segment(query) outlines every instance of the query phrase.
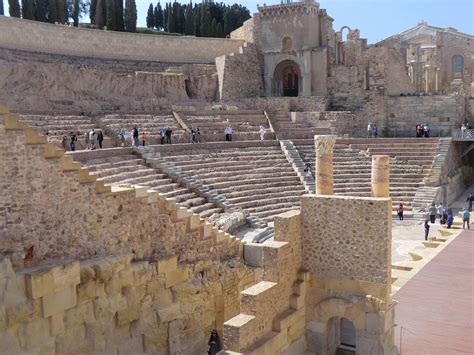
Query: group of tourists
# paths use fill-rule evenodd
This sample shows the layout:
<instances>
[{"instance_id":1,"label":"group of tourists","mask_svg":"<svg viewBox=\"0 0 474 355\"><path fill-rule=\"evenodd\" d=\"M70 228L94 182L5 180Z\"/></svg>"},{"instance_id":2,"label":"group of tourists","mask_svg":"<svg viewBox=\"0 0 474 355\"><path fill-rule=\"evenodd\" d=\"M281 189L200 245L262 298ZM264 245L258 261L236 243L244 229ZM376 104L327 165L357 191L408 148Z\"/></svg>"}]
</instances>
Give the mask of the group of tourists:
<instances>
[{"instance_id":1,"label":"group of tourists","mask_svg":"<svg viewBox=\"0 0 474 355\"><path fill-rule=\"evenodd\" d=\"M367 138L373 138L371 137L377 138L378 136L378 129L377 125L372 123L373 122L369 122L368 126L367 127Z\"/></svg>"},{"instance_id":2,"label":"group of tourists","mask_svg":"<svg viewBox=\"0 0 474 355\"><path fill-rule=\"evenodd\" d=\"M75 151L76 149L76 144L78 139L77 136L74 132L70 132L70 134L68 135L64 135L62 138L61 143L65 151ZM48 133L45 134L48 136Z\"/></svg>"},{"instance_id":3,"label":"group of tourists","mask_svg":"<svg viewBox=\"0 0 474 355\"><path fill-rule=\"evenodd\" d=\"M94 150L98 148L102 149L103 147L104 135L101 129L93 129L92 130L84 132L85 149L90 150ZM73 132L69 132L71 134L62 136L61 142L62 146L65 151L75 151L78 140L78 134ZM48 133L45 134L48 136Z\"/></svg>"},{"instance_id":4,"label":"group of tourists","mask_svg":"<svg viewBox=\"0 0 474 355\"><path fill-rule=\"evenodd\" d=\"M454 214L452 208L445 206L441 203L436 205L433 203L429 209L429 219L425 220L424 226L425 234L425 240L428 240L428 238L430 227L429 223L434 224L437 218L439 219L441 225L446 225L450 229L453 224L454 220ZM470 215L472 211L472 206L466 205L462 212L463 229L470 229ZM470 201L471 193L469 198L468 196L468 201Z\"/></svg>"},{"instance_id":5,"label":"group of tourists","mask_svg":"<svg viewBox=\"0 0 474 355\"><path fill-rule=\"evenodd\" d=\"M172 133L173 132L168 126L166 129L162 129L160 132L160 144L172 144L172 139L171 141Z\"/></svg>"},{"instance_id":6,"label":"group of tourists","mask_svg":"<svg viewBox=\"0 0 474 355\"><path fill-rule=\"evenodd\" d=\"M472 129L469 124L468 122L461 124L461 138L470 138L468 132L469 134L469 130Z\"/></svg>"},{"instance_id":7,"label":"group of tourists","mask_svg":"<svg viewBox=\"0 0 474 355\"><path fill-rule=\"evenodd\" d=\"M426 124L417 124L416 127L416 137L429 137L430 129L430 127L428 123L424 123Z\"/></svg>"},{"instance_id":8,"label":"group of tourists","mask_svg":"<svg viewBox=\"0 0 474 355\"><path fill-rule=\"evenodd\" d=\"M194 129L196 130L192 129L191 128L191 132L190 143L194 144L195 143L200 143L201 137L200 139L201 133L199 128Z\"/></svg>"}]
</instances>

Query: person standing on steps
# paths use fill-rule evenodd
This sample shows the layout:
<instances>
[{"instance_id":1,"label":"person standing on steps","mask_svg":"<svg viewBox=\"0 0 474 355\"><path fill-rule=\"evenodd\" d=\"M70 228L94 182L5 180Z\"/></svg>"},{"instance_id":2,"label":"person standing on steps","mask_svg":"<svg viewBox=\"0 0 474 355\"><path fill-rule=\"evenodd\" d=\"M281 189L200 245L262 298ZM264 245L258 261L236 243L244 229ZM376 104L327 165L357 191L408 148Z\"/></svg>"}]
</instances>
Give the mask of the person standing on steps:
<instances>
[{"instance_id":1,"label":"person standing on steps","mask_svg":"<svg viewBox=\"0 0 474 355\"><path fill-rule=\"evenodd\" d=\"M467 229L470 229L470 213L468 209L466 207L463 212L463 229L465 229L465 225L467 224Z\"/></svg>"},{"instance_id":2,"label":"person standing on steps","mask_svg":"<svg viewBox=\"0 0 474 355\"><path fill-rule=\"evenodd\" d=\"M221 351L222 350L222 346L218 333L216 329L213 329L210 337L208 343L209 346L208 355L215 355Z\"/></svg>"},{"instance_id":3,"label":"person standing on steps","mask_svg":"<svg viewBox=\"0 0 474 355\"><path fill-rule=\"evenodd\" d=\"M144 130L141 135L142 146L145 146L146 144L146 135Z\"/></svg>"},{"instance_id":4,"label":"person standing on steps","mask_svg":"<svg viewBox=\"0 0 474 355\"><path fill-rule=\"evenodd\" d=\"M404 219L403 215L404 209L402 202L401 204L400 202L397 208L397 214L399 218L400 221L403 221Z\"/></svg>"},{"instance_id":5,"label":"person standing on steps","mask_svg":"<svg viewBox=\"0 0 474 355\"><path fill-rule=\"evenodd\" d=\"M452 210L450 211L451 213L448 212L447 219L447 228L450 229L454 221L454 217L452 211Z\"/></svg>"},{"instance_id":6,"label":"person standing on steps","mask_svg":"<svg viewBox=\"0 0 474 355\"><path fill-rule=\"evenodd\" d=\"M97 140L99 144L99 148L102 149L103 147L104 136L102 130L99 130L97 134Z\"/></svg>"},{"instance_id":7,"label":"person standing on steps","mask_svg":"<svg viewBox=\"0 0 474 355\"><path fill-rule=\"evenodd\" d=\"M226 141L232 141L232 132L233 134L232 128L229 124L225 129Z\"/></svg>"},{"instance_id":8,"label":"person standing on steps","mask_svg":"<svg viewBox=\"0 0 474 355\"><path fill-rule=\"evenodd\" d=\"M165 134L166 132L163 128L160 132L160 136L161 140L160 143L163 144L165 143L166 134Z\"/></svg>"},{"instance_id":9,"label":"person standing on steps","mask_svg":"<svg viewBox=\"0 0 474 355\"><path fill-rule=\"evenodd\" d=\"M95 150L96 148L96 133L94 129L92 129L89 134L89 137L91 150Z\"/></svg>"},{"instance_id":10,"label":"person standing on steps","mask_svg":"<svg viewBox=\"0 0 474 355\"><path fill-rule=\"evenodd\" d=\"M424 226L425 236L425 241L429 240L428 239L428 238L430 227L428 220L425 220Z\"/></svg>"},{"instance_id":11,"label":"person standing on steps","mask_svg":"<svg viewBox=\"0 0 474 355\"><path fill-rule=\"evenodd\" d=\"M264 140L265 130L263 126L260 126L259 132L260 136L260 140L262 141Z\"/></svg>"},{"instance_id":12,"label":"person standing on steps","mask_svg":"<svg viewBox=\"0 0 474 355\"><path fill-rule=\"evenodd\" d=\"M312 177L312 173L311 164L309 163L305 163L304 172L306 177Z\"/></svg>"},{"instance_id":13,"label":"person standing on steps","mask_svg":"<svg viewBox=\"0 0 474 355\"><path fill-rule=\"evenodd\" d=\"M168 127L165 132L166 138L166 143L168 144L172 144L171 141L172 130Z\"/></svg>"},{"instance_id":14,"label":"person standing on steps","mask_svg":"<svg viewBox=\"0 0 474 355\"><path fill-rule=\"evenodd\" d=\"M430 221L433 225L434 224L436 219L437 209L434 203L433 203L429 209L430 219Z\"/></svg>"},{"instance_id":15,"label":"person standing on steps","mask_svg":"<svg viewBox=\"0 0 474 355\"><path fill-rule=\"evenodd\" d=\"M75 145L77 140L77 136L72 132L70 132L70 145L71 151L75 151Z\"/></svg>"},{"instance_id":16,"label":"person standing on steps","mask_svg":"<svg viewBox=\"0 0 474 355\"><path fill-rule=\"evenodd\" d=\"M367 138L371 138L373 131L373 126L371 122L370 121L367 127Z\"/></svg>"},{"instance_id":17,"label":"person standing on steps","mask_svg":"<svg viewBox=\"0 0 474 355\"><path fill-rule=\"evenodd\" d=\"M90 140L89 131L87 131L84 133L85 141L85 145L86 149L90 149Z\"/></svg>"},{"instance_id":18,"label":"person standing on steps","mask_svg":"<svg viewBox=\"0 0 474 355\"><path fill-rule=\"evenodd\" d=\"M134 127L132 132L133 138L133 145L136 147L140 146L139 145L139 132L137 128L138 127Z\"/></svg>"},{"instance_id":19,"label":"person standing on steps","mask_svg":"<svg viewBox=\"0 0 474 355\"><path fill-rule=\"evenodd\" d=\"M199 128L196 128L196 133L195 131L196 137L196 143L200 143L200 136L201 134Z\"/></svg>"},{"instance_id":20,"label":"person standing on steps","mask_svg":"<svg viewBox=\"0 0 474 355\"><path fill-rule=\"evenodd\" d=\"M373 129L374 138L377 138L378 134L378 129L376 124L374 124Z\"/></svg>"},{"instance_id":21,"label":"person standing on steps","mask_svg":"<svg viewBox=\"0 0 474 355\"><path fill-rule=\"evenodd\" d=\"M122 129L121 129L118 134L121 144L122 147L126 146L125 145L125 131Z\"/></svg>"}]
</instances>

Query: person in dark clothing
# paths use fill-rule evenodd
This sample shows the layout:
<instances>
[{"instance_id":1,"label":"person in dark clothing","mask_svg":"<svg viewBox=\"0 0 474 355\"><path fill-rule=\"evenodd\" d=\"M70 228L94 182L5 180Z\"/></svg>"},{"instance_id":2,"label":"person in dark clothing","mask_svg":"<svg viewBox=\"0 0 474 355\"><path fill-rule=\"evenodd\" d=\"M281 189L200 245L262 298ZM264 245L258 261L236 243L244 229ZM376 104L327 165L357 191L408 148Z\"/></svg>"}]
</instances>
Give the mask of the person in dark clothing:
<instances>
[{"instance_id":1,"label":"person in dark clothing","mask_svg":"<svg viewBox=\"0 0 474 355\"><path fill-rule=\"evenodd\" d=\"M468 211L471 212L472 212L472 207L474 199L474 195L473 197L472 193L469 193L469 195L467 199L466 200L466 201L468 205Z\"/></svg>"},{"instance_id":2,"label":"person in dark clothing","mask_svg":"<svg viewBox=\"0 0 474 355\"><path fill-rule=\"evenodd\" d=\"M428 220L426 220L424 225L425 237L425 241L429 240L428 239L428 238L430 227Z\"/></svg>"},{"instance_id":3,"label":"person in dark clothing","mask_svg":"<svg viewBox=\"0 0 474 355\"><path fill-rule=\"evenodd\" d=\"M71 151L75 151L75 145L77 141L77 137L72 131L70 134L70 145Z\"/></svg>"},{"instance_id":4,"label":"person in dark clothing","mask_svg":"<svg viewBox=\"0 0 474 355\"><path fill-rule=\"evenodd\" d=\"M404 219L403 214L404 212L404 208L402 203L399 203L399 204L397 208L397 213L400 221L403 221Z\"/></svg>"},{"instance_id":5,"label":"person in dark clothing","mask_svg":"<svg viewBox=\"0 0 474 355\"><path fill-rule=\"evenodd\" d=\"M103 145L102 145L104 138L104 136L102 130L99 130L97 135L97 139L99 144L99 148L102 149Z\"/></svg>"},{"instance_id":6,"label":"person in dark clothing","mask_svg":"<svg viewBox=\"0 0 474 355\"><path fill-rule=\"evenodd\" d=\"M166 137L166 142L167 144L171 144L171 140L172 130L169 128L167 128L165 133Z\"/></svg>"},{"instance_id":7,"label":"person in dark clothing","mask_svg":"<svg viewBox=\"0 0 474 355\"><path fill-rule=\"evenodd\" d=\"M220 339L218 333L216 329L213 329L211 333L211 335L208 342L209 347L208 354L211 355L215 355L220 351L222 350L222 347Z\"/></svg>"},{"instance_id":8,"label":"person in dark clothing","mask_svg":"<svg viewBox=\"0 0 474 355\"><path fill-rule=\"evenodd\" d=\"M133 130L133 136L134 144L137 148L139 145L139 133L137 127L134 127Z\"/></svg>"},{"instance_id":9,"label":"person in dark clothing","mask_svg":"<svg viewBox=\"0 0 474 355\"><path fill-rule=\"evenodd\" d=\"M199 143L200 141L200 136L201 134L199 128L196 128L196 133L195 131L196 137L196 143Z\"/></svg>"}]
</instances>

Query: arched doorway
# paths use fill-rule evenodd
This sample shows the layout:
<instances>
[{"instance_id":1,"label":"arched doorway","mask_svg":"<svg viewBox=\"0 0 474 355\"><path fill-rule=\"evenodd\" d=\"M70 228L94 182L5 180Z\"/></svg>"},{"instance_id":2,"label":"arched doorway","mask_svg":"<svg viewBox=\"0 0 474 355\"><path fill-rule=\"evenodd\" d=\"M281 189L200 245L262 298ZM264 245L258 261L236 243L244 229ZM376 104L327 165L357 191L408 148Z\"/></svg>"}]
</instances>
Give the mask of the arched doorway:
<instances>
[{"instance_id":1,"label":"arched doorway","mask_svg":"<svg viewBox=\"0 0 474 355\"><path fill-rule=\"evenodd\" d=\"M290 60L285 60L276 67L273 79L273 92L274 96L286 96L295 97L299 95L300 85L301 79L300 71L298 65L294 62Z\"/></svg>"},{"instance_id":2,"label":"arched doorway","mask_svg":"<svg viewBox=\"0 0 474 355\"><path fill-rule=\"evenodd\" d=\"M353 322L343 317L332 317L327 323L326 336L327 334L326 343L326 354L331 355L352 355L356 354L356 331Z\"/></svg>"}]
</instances>

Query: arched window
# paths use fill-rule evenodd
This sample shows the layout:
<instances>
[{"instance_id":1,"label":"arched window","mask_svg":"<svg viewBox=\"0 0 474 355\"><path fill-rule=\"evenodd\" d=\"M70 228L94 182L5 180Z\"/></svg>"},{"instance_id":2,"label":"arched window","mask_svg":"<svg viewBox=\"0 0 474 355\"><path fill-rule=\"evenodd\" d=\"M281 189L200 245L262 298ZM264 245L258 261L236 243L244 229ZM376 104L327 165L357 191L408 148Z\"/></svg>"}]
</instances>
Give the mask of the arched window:
<instances>
[{"instance_id":1,"label":"arched window","mask_svg":"<svg viewBox=\"0 0 474 355\"><path fill-rule=\"evenodd\" d=\"M454 55L452 59L452 71L453 79L461 79L463 76L463 57L460 55Z\"/></svg>"},{"instance_id":2,"label":"arched window","mask_svg":"<svg viewBox=\"0 0 474 355\"><path fill-rule=\"evenodd\" d=\"M282 45L282 50L285 51L290 51L292 48L292 41L291 37L287 36L283 38Z\"/></svg>"}]
</instances>

